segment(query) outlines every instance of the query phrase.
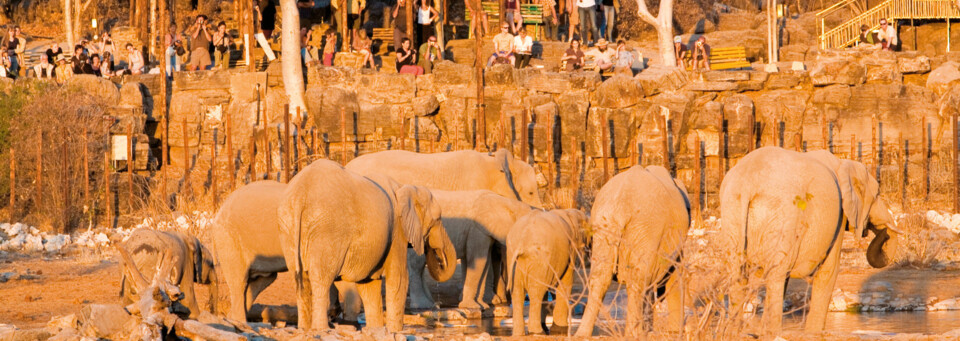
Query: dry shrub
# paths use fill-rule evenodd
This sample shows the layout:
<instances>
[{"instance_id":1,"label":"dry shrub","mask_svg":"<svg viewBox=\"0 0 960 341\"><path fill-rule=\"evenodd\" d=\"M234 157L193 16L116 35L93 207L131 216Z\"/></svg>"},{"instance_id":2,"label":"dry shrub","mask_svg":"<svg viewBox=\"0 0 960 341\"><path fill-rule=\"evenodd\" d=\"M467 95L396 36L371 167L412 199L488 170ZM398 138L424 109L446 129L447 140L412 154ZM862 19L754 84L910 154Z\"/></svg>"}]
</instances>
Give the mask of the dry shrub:
<instances>
[{"instance_id":1,"label":"dry shrub","mask_svg":"<svg viewBox=\"0 0 960 341\"><path fill-rule=\"evenodd\" d=\"M948 241L955 239L952 233L930 223L926 219L923 213L910 213L899 218L897 228L904 233L900 237L900 246L896 257L898 266L909 266L921 268L927 268L938 262L938 257L945 249Z\"/></svg>"},{"instance_id":2,"label":"dry shrub","mask_svg":"<svg viewBox=\"0 0 960 341\"><path fill-rule=\"evenodd\" d=\"M92 207L100 207L98 200L104 179L103 156L107 149L109 121L105 121L104 106L97 98L70 89L41 86L24 105L21 112L11 123L11 148L15 152L16 174L15 188L17 199L16 210L11 213L12 217L26 216L26 222L61 232L69 232L79 226L86 217L92 217L96 212ZM84 202L84 169L89 177L89 202ZM87 150L88 162L84 167L84 142ZM38 182L37 167L42 170Z\"/></svg>"}]
</instances>

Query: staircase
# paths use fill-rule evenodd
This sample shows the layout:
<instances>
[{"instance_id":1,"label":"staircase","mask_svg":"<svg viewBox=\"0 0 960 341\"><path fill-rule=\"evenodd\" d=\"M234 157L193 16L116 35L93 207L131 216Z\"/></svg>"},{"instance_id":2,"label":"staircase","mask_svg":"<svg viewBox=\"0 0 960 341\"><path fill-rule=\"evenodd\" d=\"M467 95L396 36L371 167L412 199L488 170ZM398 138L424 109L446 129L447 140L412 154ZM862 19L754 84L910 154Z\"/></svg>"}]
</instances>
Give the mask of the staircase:
<instances>
[{"instance_id":1,"label":"staircase","mask_svg":"<svg viewBox=\"0 0 960 341\"><path fill-rule=\"evenodd\" d=\"M900 19L932 19L947 20L960 18L960 11L954 1L948 0L887 0L864 12L834 27L826 27L826 17L849 5L856 0L843 0L817 13L819 45L820 49L842 48L854 44L859 38L861 25L867 25L871 31L878 28L880 19L886 19L890 22Z\"/></svg>"}]
</instances>

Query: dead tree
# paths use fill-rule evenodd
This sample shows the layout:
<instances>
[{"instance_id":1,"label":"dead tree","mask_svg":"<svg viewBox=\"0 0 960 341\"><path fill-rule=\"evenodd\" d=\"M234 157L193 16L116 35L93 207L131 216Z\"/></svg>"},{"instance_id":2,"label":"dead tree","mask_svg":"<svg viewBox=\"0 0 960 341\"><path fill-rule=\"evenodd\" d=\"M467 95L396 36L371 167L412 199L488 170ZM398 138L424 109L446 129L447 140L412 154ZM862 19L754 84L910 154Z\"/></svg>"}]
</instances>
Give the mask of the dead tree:
<instances>
[{"instance_id":1,"label":"dead tree","mask_svg":"<svg viewBox=\"0 0 960 341\"><path fill-rule=\"evenodd\" d=\"M659 10L656 17L651 14L647 7L646 0L637 0L638 8L638 13L640 18L655 28L658 34L659 51L664 65L673 66L677 65L674 52L673 35L673 8L674 0L661 0L659 4Z\"/></svg>"},{"instance_id":2,"label":"dead tree","mask_svg":"<svg viewBox=\"0 0 960 341\"><path fill-rule=\"evenodd\" d=\"M289 101L289 111L286 115L293 115L299 107L302 112L306 112L306 108L304 98L304 83L302 69L300 38L299 27L300 29L299 15L297 4L297 0L280 0L282 16L281 39L281 47L282 53L281 62L282 76L284 85ZM295 120L298 123L302 118L297 116Z\"/></svg>"}]
</instances>

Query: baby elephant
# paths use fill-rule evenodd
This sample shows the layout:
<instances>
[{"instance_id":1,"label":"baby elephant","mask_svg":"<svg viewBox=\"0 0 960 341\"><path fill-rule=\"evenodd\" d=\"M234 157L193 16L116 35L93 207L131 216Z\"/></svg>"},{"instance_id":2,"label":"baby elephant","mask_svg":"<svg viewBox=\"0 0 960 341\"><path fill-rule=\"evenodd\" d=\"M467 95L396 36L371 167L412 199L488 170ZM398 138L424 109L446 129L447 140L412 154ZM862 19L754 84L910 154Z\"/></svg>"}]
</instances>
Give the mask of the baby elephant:
<instances>
[{"instance_id":1,"label":"baby elephant","mask_svg":"<svg viewBox=\"0 0 960 341\"><path fill-rule=\"evenodd\" d=\"M571 289L573 284L576 257L585 244L583 229L586 217L582 211L574 209L561 209L548 211L534 211L519 219L509 233L507 239L507 264L509 283L513 304L514 336L524 335L523 316L524 294L529 294L529 307L527 327L531 333L543 333L544 320L541 315L541 308L544 295L550 287L556 288L557 301L553 311L554 324L558 326L568 326L568 312Z\"/></svg>"}]
</instances>

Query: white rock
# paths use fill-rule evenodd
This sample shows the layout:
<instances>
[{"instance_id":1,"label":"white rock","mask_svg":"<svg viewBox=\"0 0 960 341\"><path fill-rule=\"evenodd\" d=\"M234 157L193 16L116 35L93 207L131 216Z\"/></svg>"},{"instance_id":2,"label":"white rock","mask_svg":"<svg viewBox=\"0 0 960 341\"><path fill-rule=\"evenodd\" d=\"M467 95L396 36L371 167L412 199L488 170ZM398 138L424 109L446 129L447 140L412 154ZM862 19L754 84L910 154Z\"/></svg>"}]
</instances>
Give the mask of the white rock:
<instances>
[{"instance_id":1,"label":"white rock","mask_svg":"<svg viewBox=\"0 0 960 341\"><path fill-rule=\"evenodd\" d=\"M48 237L43 240L43 245L46 252L58 252L66 245L70 243L70 236L66 235L56 235Z\"/></svg>"}]
</instances>

